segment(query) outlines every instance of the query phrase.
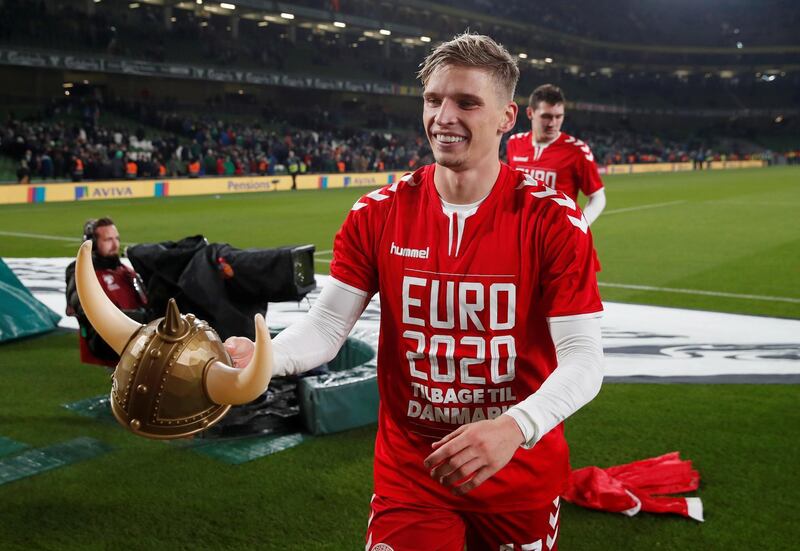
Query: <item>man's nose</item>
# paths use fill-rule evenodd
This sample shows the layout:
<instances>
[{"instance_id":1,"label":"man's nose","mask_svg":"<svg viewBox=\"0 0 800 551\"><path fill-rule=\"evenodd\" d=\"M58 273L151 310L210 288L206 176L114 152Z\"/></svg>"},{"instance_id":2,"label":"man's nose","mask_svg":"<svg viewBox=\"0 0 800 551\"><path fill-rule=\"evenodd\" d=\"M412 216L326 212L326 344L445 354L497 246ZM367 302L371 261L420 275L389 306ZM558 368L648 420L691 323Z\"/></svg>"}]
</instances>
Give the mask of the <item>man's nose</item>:
<instances>
[{"instance_id":1,"label":"man's nose","mask_svg":"<svg viewBox=\"0 0 800 551\"><path fill-rule=\"evenodd\" d=\"M457 119L457 106L452 100L444 99L441 104L436 117L436 122L441 125L446 125L454 123Z\"/></svg>"}]
</instances>

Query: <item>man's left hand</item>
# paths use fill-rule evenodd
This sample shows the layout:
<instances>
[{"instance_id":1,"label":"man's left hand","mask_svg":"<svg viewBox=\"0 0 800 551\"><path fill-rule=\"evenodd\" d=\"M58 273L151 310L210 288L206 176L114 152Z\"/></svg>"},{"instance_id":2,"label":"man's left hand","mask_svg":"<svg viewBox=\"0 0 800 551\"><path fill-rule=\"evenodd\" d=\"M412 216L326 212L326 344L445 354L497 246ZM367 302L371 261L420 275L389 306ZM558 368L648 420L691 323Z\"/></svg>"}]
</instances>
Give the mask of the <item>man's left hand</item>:
<instances>
[{"instance_id":1,"label":"man's left hand","mask_svg":"<svg viewBox=\"0 0 800 551\"><path fill-rule=\"evenodd\" d=\"M464 495L484 482L508 463L518 448L524 441L524 436L514 419L506 415L502 415L497 418L464 425L432 445L435 451L426 458L424 463L427 468L431 469L431 476L444 485L452 488L452 492L457 495Z\"/></svg>"}]
</instances>

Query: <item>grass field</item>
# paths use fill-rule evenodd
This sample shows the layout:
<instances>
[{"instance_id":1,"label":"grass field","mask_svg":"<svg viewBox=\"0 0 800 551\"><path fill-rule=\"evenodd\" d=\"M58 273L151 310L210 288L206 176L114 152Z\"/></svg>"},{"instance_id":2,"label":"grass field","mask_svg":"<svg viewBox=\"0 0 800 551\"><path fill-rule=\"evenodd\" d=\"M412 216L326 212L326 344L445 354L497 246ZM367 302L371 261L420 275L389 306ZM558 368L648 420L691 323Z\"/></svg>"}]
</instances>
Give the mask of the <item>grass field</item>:
<instances>
[{"instance_id":1,"label":"grass field","mask_svg":"<svg viewBox=\"0 0 800 551\"><path fill-rule=\"evenodd\" d=\"M58 334L0 346L0 435L37 447L87 435L112 445L113 451L95 459L0 486L0 548L93 549L117 548L144 549L362 549L371 487L371 464L374 427L318 438L285 452L238 466L230 466L173 445L132 437L118 428L73 415L60 405L108 391L108 377L103 371L78 364L74 335ZM703 477L698 495L704 500L706 523L700 524L679 518L643 515L633 518L582 510L568 505L563 509L561 550L795 548L800 535L793 511L800 493L800 389L794 385L647 385L607 384L597 399L567 422L573 466L616 464L677 450L693 461ZM608 208L592 228L603 267L600 278L604 300L796 318L800 318L800 226L796 215L800 202L800 167L721 172L607 177ZM330 251L334 233L352 203L364 190L323 191L230 196L8 206L0 208L0 257L71 256L76 251L82 221L90 216L111 215L128 243L160 241L198 233L244 248L313 242L319 251ZM12 236L10 232L75 240ZM316 270L325 274L328 265L320 261Z\"/></svg>"}]
</instances>

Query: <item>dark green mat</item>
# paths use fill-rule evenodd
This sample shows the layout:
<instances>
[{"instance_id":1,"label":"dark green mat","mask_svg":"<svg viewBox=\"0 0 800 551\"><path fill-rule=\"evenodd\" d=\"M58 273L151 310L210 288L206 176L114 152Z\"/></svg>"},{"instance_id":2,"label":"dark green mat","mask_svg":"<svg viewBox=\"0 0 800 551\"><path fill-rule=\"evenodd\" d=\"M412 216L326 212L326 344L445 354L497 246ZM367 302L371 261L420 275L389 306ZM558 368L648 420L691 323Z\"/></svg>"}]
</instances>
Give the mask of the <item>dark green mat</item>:
<instances>
[{"instance_id":1,"label":"dark green mat","mask_svg":"<svg viewBox=\"0 0 800 551\"><path fill-rule=\"evenodd\" d=\"M298 445L312 436L299 433L294 434L266 435L259 435L248 437L220 439L206 438L194 438L171 440L167 441L176 446L186 448L229 464L239 464L254 460ZM63 405L69 410L77 414L110 423L119 426L110 410L108 395L101 395Z\"/></svg>"},{"instance_id":2,"label":"dark green mat","mask_svg":"<svg viewBox=\"0 0 800 551\"><path fill-rule=\"evenodd\" d=\"M110 398L108 394L101 395L85 399L75 402L62 405L67 409L83 416L99 420L111 422L117 425L117 422L112 413L110 407Z\"/></svg>"},{"instance_id":3,"label":"dark green mat","mask_svg":"<svg viewBox=\"0 0 800 551\"><path fill-rule=\"evenodd\" d=\"M14 454L28 447L26 444L12 440L12 439L0 436L0 457L2 457Z\"/></svg>"},{"instance_id":4,"label":"dark green mat","mask_svg":"<svg viewBox=\"0 0 800 551\"><path fill-rule=\"evenodd\" d=\"M30 449L13 456L0 459L0 485L61 467L98 456L108 451L112 448L104 443L89 437L81 437L42 448Z\"/></svg>"}]
</instances>

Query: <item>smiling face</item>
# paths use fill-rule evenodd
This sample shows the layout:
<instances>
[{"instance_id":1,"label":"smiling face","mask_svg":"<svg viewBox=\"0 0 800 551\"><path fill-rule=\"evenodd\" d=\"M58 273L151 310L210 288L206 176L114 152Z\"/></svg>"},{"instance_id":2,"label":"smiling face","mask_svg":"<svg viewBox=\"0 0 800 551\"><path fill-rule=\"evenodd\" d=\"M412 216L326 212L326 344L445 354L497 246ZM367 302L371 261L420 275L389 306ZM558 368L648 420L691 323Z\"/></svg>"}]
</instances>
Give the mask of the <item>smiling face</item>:
<instances>
[{"instance_id":1,"label":"smiling face","mask_svg":"<svg viewBox=\"0 0 800 551\"><path fill-rule=\"evenodd\" d=\"M527 114L532 123L532 131L537 142L546 142L554 140L559 135L564 119L565 111L563 103L551 104L545 101L540 101L533 110L530 106L527 109Z\"/></svg>"},{"instance_id":2,"label":"smiling face","mask_svg":"<svg viewBox=\"0 0 800 551\"><path fill-rule=\"evenodd\" d=\"M437 164L457 172L479 167L483 163L499 162L499 145L502 134L513 128L517 112L517 105L512 101L504 100L502 91L489 72L480 68L455 65L443 65L434 71L425 84L424 95L423 123Z\"/></svg>"}]
</instances>

